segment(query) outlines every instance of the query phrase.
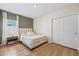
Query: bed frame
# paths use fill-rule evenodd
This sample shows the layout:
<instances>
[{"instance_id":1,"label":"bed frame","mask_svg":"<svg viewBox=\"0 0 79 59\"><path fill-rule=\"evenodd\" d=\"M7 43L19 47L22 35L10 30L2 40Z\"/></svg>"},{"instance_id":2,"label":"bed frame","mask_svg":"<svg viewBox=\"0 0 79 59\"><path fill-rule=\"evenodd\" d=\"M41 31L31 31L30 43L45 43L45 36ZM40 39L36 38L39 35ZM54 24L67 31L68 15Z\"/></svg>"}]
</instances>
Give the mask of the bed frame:
<instances>
[{"instance_id":1,"label":"bed frame","mask_svg":"<svg viewBox=\"0 0 79 59\"><path fill-rule=\"evenodd\" d=\"M42 39L44 39L44 40L36 43L34 43L34 46L27 46L27 45L23 43L23 44L29 48L31 50L32 50L41 45L49 41L47 39L49 38L46 37ZM22 34L25 33L29 32L33 32L32 28L20 28L20 38ZM21 42L21 39L20 40ZM45 39L46 39L47 40L45 40ZM36 44L37 45L35 45L35 44Z\"/></svg>"}]
</instances>

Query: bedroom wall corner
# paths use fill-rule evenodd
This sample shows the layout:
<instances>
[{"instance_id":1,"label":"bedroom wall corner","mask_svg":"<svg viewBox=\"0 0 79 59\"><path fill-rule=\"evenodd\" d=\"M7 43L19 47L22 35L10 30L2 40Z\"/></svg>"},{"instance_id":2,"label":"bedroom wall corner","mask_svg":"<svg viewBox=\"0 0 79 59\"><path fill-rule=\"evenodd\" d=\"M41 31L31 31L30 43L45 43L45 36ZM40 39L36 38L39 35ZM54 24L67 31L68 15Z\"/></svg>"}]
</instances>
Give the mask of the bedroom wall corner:
<instances>
[{"instance_id":1,"label":"bedroom wall corner","mask_svg":"<svg viewBox=\"0 0 79 59\"><path fill-rule=\"evenodd\" d=\"M34 26L34 32L36 32L36 33L44 35L48 37L48 42L51 43L52 43L51 40L51 18L48 17L50 16L45 16L38 18L34 19L33 28Z\"/></svg>"}]
</instances>

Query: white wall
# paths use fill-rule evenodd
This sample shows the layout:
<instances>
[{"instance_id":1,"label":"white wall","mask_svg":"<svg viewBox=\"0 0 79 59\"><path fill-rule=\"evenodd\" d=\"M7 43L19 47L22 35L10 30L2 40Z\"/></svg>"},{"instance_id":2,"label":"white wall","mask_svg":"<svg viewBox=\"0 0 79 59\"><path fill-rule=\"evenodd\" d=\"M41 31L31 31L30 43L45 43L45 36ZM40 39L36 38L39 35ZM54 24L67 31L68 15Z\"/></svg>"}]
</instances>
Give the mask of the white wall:
<instances>
[{"instance_id":1,"label":"white wall","mask_svg":"<svg viewBox=\"0 0 79 59\"><path fill-rule=\"evenodd\" d=\"M50 13L44 16L34 19L34 25L33 23L34 27L34 31L37 33L45 35L49 38L49 42L51 43L52 42L51 35L51 19L52 19L65 16L68 15L74 14L79 12L79 4L71 4L71 5L61 8L57 10L53 11Z\"/></svg>"},{"instance_id":2,"label":"white wall","mask_svg":"<svg viewBox=\"0 0 79 59\"><path fill-rule=\"evenodd\" d=\"M42 17L34 20L34 32L39 33L37 34L42 34L46 36L50 39L51 34L50 36L50 34L51 30L50 32L51 25L50 27L51 23L49 19L51 18L44 16L46 17Z\"/></svg>"}]
</instances>

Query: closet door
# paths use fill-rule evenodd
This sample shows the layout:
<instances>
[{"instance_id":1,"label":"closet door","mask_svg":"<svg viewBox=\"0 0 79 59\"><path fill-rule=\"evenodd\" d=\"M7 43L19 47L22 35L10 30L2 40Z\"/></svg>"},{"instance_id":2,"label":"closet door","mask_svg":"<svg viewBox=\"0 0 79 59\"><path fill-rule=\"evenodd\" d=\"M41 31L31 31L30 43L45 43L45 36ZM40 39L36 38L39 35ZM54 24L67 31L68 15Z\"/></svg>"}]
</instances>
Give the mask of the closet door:
<instances>
[{"instance_id":1,"label":"closet door","mask_svg":"<svg viewBox=\"0 0 79 59\"><path fill-rule=\"evenodd\" d=\"M57 43L62 44L63 38L63 19L56 19L58 20L53 20L53 42Z\"/></svg>"},{"instance_id":2,"label":"closet door","mask_svg":"<svg viewBox=\"0 0 79 59\"><path fill-rule=\"evenodd\" d=\"M78 41L75 34L76 32L76 19L75 15L71 15L73 16L68 16L64 18L64 29L63 27L64 40L63 42L65 46L72 48L77 49L77 41Z\"/></svg>"},{"instance_id":3,"label":"closet door","mask_svg":"<svg viewBox=\"0 0 79 59\"><path fill-rule=\"evenodd\" d=\"M79 51L79 13L77 16L77 22L76 20L77 26L77 34L76 32L77 36L78 41L77 39L77 41L78 45L77 43L77 48Z\"/></svg>"},{"instance_id":4,"label":"closet door","mask_svg":"<svg viewBox=\"0 0 79 59\"><path fill-rule=\"evenodd\" d=\"M75 14L74 17L74 36L73 45L74 43L73 48L74 48L78 50L78 27L79 23L78 25L79 21L76 20L78 20L77 17L79 15Z\"/></svg>"},{"instance_id":5,"label":"closet door","mask_svg":"<svg viewBox=\"0 0 79 59\"><path fill-rule=\"evenodd\" d=\"M69 16L63 17L59 19L53 20L53 42L64 46L76 49L78 49L78 39L76 33L77 35L77 23L75 22L79 22L79 20L77 21L76 17L77 19L76 15L73 15ZM79 26L79 23L78 24ZM79 30L79 27L78 28Z\"/></svg>"}]
</instances>

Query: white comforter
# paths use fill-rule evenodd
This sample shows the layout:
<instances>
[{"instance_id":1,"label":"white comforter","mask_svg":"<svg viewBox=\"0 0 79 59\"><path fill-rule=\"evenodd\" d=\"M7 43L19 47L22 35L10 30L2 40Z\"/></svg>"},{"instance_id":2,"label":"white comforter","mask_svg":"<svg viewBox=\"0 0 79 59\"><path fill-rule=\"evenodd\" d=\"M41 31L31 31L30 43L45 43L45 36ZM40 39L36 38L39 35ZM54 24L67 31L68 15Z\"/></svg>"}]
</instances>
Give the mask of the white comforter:
<instances>
[{"instance_id":1,"label":"white comforter","mask_svg":"<svg viewBox=\"0 0 79 59\"><path fill-rule=\"evenodd\" d=\"M41 38L46 37L43 35L32 35L30 36L26 35L22 35L21 37L21 41L24 43L29 45L33 42L41 40ZM39 40L39 38L40 38L40 39Z\"/></svg>"}]
</instances>

